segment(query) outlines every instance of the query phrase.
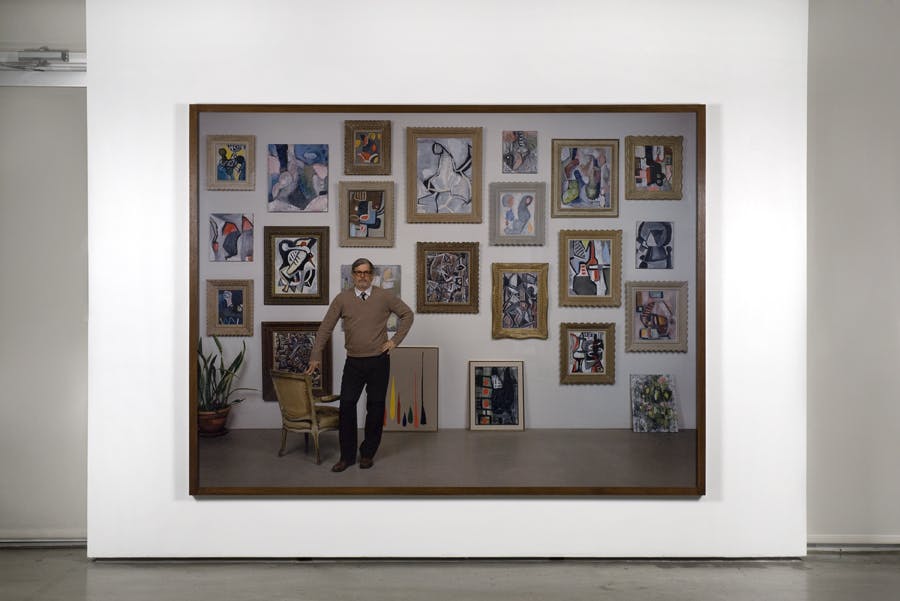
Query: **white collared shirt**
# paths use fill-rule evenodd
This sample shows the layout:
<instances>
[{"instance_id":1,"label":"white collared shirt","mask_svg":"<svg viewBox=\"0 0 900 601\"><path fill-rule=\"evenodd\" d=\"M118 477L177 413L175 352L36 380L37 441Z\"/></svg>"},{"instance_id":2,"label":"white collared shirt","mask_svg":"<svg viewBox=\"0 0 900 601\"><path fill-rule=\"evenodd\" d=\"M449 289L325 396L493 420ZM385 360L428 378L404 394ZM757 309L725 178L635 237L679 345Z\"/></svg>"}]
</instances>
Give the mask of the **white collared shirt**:
<instances>
[{"instance_id":1,"label":"white collared shirt","mask_svg":"<svg viewBox=\"0 0 900 601\"><path fill-rule=\"evenodd\" d=\"M354 288L354 291L357 297L357 298L361 298L361 296L364 292L366 295L366 300L371 297L372 290L373 286L371 286L365 290L359 290L358 288Z\"/></svg>"}]
</instances>

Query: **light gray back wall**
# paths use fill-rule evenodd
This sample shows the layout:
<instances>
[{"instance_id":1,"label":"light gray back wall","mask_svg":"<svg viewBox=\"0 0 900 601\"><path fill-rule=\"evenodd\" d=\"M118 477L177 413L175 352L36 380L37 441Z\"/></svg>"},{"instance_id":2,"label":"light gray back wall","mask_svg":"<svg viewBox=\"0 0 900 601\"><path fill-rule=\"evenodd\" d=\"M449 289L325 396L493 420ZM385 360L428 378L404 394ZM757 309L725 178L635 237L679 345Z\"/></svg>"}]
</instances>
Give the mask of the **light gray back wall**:
<instances>
[{"instance_id":1,"label":"light gray back wall","mask_svg":"<svg viewBox=\"0 0 900 601\"><path fill-rule=\"evenodd\" d=\"M84 88L0 87L0 200L3 212L0 222L0 380L4 389L0 401L0 539L50 539L85 538L86 530L87 298L87 264L86 97Z\"/></svg>"},{"instance_id":2,"label":"light gray back wall","mask_svg":"<svg viewBox=\"0 0 900 601\"><path fill-rule=\"evenodd\" d=\"M900 156L900 117L900 79L897 75L900 40L895 32L900 19L900 1L849 3L839 0L812 0L810 4L808 183L808 534L812 543L900 543L900 404L897 373L900 368L900 313L893 308L900 292L900 245L896 239L900 228Z\"/></svg>"}]
</instances>

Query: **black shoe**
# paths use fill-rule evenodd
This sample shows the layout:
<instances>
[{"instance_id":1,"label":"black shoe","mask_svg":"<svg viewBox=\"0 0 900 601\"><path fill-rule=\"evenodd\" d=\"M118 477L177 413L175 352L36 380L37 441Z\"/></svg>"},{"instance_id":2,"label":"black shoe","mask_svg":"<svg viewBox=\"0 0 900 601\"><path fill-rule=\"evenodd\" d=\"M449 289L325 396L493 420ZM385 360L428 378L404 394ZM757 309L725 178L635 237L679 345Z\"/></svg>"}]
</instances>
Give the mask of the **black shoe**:
<instances>
[{"instance_id":1,"label":"black shoe","mask_svg":"<svg viewBox=\"0 0 900 601\"><path fill-rule=\"evenodd\" d=\"M331 471L334 472L341 472L347 469L353 462L348 462L342 459L332 466Z\"/></svg>"},{"instance_id":2,"label":"black shoe","mask_svg":"<svg viewBox=\"0 0 900 601\"><path fill-rule=\"evenodd\" d=\"M360 469L368 469L373 467L374 463L372 458L361 457L359 463Z\"/></svg>"}]
</instances>

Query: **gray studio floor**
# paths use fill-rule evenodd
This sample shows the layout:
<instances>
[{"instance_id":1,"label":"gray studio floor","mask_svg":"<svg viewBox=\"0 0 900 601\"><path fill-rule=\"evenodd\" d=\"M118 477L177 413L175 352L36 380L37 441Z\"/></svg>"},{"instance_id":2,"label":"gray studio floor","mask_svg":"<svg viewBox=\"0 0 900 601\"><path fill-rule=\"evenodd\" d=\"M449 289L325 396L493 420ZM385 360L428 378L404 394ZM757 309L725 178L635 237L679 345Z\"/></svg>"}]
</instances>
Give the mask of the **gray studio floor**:
<instances>
[{"instance_id":1,"label":"gray studio floor","mask_svg":"<svg viewBox=\"0 0 900 601\"><path fill-rule=\"evenodd\" d=\"M255 600L426 600L431 601L481 599L595 601L599 599L646 600L819 600L886 601L900 598L900 551L869 553L812 553L805 559L771 561L755 560L703 561L542 560L316 561L89 561L83 548L60 549L0 549L0 600L80 601Z\"/></svg>"}]
</instances>

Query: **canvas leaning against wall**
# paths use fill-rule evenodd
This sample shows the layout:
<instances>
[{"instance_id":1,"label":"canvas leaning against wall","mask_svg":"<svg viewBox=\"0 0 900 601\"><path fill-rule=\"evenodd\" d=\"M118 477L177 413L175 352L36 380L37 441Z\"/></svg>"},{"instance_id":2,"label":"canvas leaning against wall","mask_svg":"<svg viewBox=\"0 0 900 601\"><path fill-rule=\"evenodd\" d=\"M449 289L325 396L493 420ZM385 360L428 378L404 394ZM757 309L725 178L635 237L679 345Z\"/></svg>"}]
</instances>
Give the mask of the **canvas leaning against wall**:
<instances>
[{"instance_id":1,"label":"canvas leaning against wall","mask_svg":"<svg viewBox=\"0 0 900 601\"><path fill-rule=\"evenodd\" d=\"M607 495L700 496L706 488L704 233L705 113L704 105L442 106L372 106L190 105L191 249L189 483L192 495ZM317 449L296 433L282 441L282 420L291 420L293 433L312 427L312 418L296 415L272 384L272 371L303 374L309 367L319 327L334 296L355 284L350 265L361 256L373 262L373 284L397 296L414 311L414 326L393 353L374 469L329 470L340 455L338 431L327 428L314 434ZM244 400L229 409L227 434L198 437L196 391L200 385L195 353L200 341L210 350L214 334L222 346L222 360L214 364L226 387ZM321 367L309 376L312 405L333 417L343 378L348 330L340 320L326 344ZM364 391L356 408L362 429L370 400ZM242 362L231 375L228 360L245 348ZM385 336L397 335L397 318L386 318Z\"/></svg>"}]
</instances>

